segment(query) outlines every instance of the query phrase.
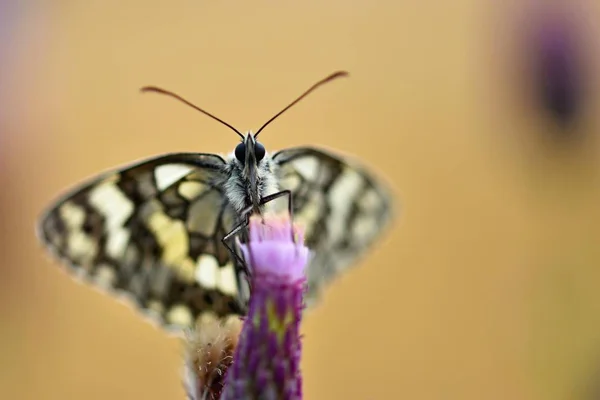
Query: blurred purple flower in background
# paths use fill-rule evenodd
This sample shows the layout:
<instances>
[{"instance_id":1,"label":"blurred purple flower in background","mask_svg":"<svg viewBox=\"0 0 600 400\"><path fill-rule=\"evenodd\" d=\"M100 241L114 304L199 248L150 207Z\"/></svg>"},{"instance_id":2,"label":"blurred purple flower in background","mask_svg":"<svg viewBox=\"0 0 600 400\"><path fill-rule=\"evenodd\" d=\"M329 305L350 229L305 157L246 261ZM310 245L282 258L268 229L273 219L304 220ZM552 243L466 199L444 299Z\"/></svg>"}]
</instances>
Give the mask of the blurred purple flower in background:
<instances>
[{"instance_id":1,"label":"blurred purple flower in background","mask_svg":"<svg viewBox=\"0 0 600 400\"><path fill-rule=\"evenodd\" d=\"M574 121L580 111L582 99L582 63L577 32L571 21L560 13L550 13L541 17L535 33L533 46L534 52L534 64L536 91L540 98L541 106L562 126L568 125Z\"/></svg>"},{"instance_id":2,"label":"blurred purple flower in background","mask_svg":"<svg viewBox=\"0 0 600 400\"><path fill-rule=\"evenodd\" d=\"M300 368L301 349L300 324L304 307L303 298L306 287L305 267L309 256L309 249L303 245L303 232L293 226L289 216L252 218L250 222L250 238L248 244L241 244L242 251L251 271L251 293L248 312L238 338L235 330L220 324L214 329L199 331L206 332L204 339L193 342L188 353L186 384L189 398L196 399L274 399L289 400L302 398L302 378Z\"/></svg>"}]
</instances>

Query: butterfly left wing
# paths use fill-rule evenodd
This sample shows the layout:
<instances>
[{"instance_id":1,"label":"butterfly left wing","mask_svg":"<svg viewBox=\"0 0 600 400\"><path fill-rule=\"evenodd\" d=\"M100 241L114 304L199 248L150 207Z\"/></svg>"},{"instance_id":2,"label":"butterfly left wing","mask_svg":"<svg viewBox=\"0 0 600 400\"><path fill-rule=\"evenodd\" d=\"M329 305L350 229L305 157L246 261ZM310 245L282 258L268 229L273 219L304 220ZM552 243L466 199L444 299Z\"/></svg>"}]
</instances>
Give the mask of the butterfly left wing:
<instances>
[{"instance_id":1,"label":"butterfly left wing","mask_svg":"<svg viewBox=\"0 0 600 400\"><path fill-rule=\"evenodd\" d=\"M192 327L202 314L213 313L220 317L243 313L244 307L238 300L238 277L228 252L221 242L222 237L233 227L235 218L221 191L222 182L227 179L224 172L225 160L214 154L176 153L143 161L95 178L71 192L49 209L41 219L38 230L40 238L49 249L69 266L71 273L91 282L96 286L125 295L143 311L168 330Z\"/></svg>"},{"instance_id":2,"label":"butterfly left wing","mask_svg":"<svg viewBox=\"0 0 600 400\"><path fill-rule=\"evenodd\" d=\"M323 286L341 272L354 264L380 236L392 219L392 199L385 186L361 165L352 160L340 157L320 149L308 147L299 147L279 151L272 156L280 189L292 191L294 220L305 226L305 241L312 253L307 269L308 285L307 303L315 302Z\"/></svg>"}]
</instances>

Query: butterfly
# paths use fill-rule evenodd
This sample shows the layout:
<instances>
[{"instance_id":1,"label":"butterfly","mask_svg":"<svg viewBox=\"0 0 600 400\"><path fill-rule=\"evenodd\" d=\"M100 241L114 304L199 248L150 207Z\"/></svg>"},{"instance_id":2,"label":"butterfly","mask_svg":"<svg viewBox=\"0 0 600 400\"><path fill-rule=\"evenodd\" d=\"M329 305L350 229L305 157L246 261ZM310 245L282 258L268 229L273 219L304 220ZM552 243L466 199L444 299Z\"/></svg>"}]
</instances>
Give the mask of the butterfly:
<instances>
[{"instance_id":1,"label":"butterfly","mask_svg":"<svg viewBox=\"0 0 600 400\"><path fill-rule=\"evenodd\" d=\"M294 147L269 154L257 138L266 126L320 85L348 74L341 70L319 81L268 121L255 133L242 134L237 129L174 93L155 87L144 87L142 91L159 93L174 97L235 131L242 139L228 157L206 153L177 153L162 155L109 171L82 184L53 203L42 215L37 226L38 236L47 249L64 263L72 275L96 287L127 298L165 330L178 332L195 327L202 318L245 315L249 292L243 261L236 256L239 249L228 240L245 232L249 215L285 209L283 203L274 200L287 198L286 206L296 222L305 227L305 243L313 254L307 269L308 288L307 303L314 304L324 286L339 273L355 263L380 235L392 218L392 198L386 187L358 162L315 147Z\"/></svg>"}]
</instances>

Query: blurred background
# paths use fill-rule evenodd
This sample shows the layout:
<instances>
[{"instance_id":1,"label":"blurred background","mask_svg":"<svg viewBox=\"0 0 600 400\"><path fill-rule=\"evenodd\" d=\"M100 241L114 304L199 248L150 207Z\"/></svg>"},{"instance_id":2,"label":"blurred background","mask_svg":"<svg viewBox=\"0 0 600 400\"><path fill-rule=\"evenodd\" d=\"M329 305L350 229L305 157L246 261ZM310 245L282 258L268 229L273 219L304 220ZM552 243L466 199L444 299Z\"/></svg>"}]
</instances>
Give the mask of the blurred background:
<instances>
[{"instance_id":1,"label":"blurred background","mask_svg":"<svg viewBox=\"0 0 600 400\"><path fill-rule=\"evenodd\" d=\"M158 85L181 94L242 130L255 129L315 81L340 68L350 71L350 78L327 85L295 107L261 135L268 150L313 143L356 156L388 181L397 199L397 218L392 228L360 264L330 287L320 305L306 316L303 364L306 399L600 399L600 147L598 27L600 3L589 0L525 1L456 0L451 2L387 1L220 2L200 0L56 1L0 2L0 255L0 399L85 399L185 399L181 383L182 345L140 318L132 309L71 279L46 255L33 232L39 213L64 190L93 174L139 159L173 151L230 152L238 139L232 132L174 100L138 93L142 85Z\"/></svg>"}]
</instances>

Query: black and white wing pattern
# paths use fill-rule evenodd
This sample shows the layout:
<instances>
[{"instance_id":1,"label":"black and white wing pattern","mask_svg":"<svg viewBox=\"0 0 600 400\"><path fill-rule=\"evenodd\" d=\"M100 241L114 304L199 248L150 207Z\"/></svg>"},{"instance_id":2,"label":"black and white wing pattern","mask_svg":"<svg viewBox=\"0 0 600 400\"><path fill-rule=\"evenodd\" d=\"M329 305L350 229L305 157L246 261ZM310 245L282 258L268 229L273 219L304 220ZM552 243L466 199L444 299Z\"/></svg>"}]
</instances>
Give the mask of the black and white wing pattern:
<instances>
[{"instance_id":1,"label":"black and white wing pattern","mask_svg":"<svg viewBox=\"0 0 600 400\"><path fill-rule=\"evenodd\" d=\"M220 317L244 313L244 305L239 302L239 278L229 252L220 241L234 226L236 217L226 202L221 189L225 180L225 160L214 154L178 153L154 158L107 173L88 182L63 198L44 214L38 227L38 234L47 247L69 267L71 273L110 292L124 295L167 330L173 329L191 328L204 313L213 313Z\"/></svg>"},{"instance_id":2,"label":"black and white wing pattern","mask_svg":"<svg viewBox=\"0 0 600 400\"><path fill-rule=\"evenodd\" d=\"M249 289L239 266L221 241L240 220L228 202L225 190L231 186L231 177L225 160L218 155L197 153L176 153L150 159L106 173L82 185L58 201L41 218L37 232L45 245L68 266L72 274L98 287L130 299L141 310L167 330L179 332L183 329L196 327L203 317L225 317L245 314ZM305 227L305 240L312 253L308 269L308 304L314 303L324 285L355 262L378 237L391 220L391 199L385 188L357 163L314 148L293 148L275 153L271 158L272 172L280 189L292 191L294 219Z\"/></svg>"},{"instance_id":3,"label":"black and white wing pattern","mask_svg":"<svg viewBox=\"0 0 600 400\"><path fill-rule=\"evenodd\" d=\"M378 181L364 168L352 160L340 157L320 149L308 147L297 147L279 151L272 156L280 189L289 189L292 193L293 201L294 221L304 225L306 245L311 249L311 259L307 268L308 282L307 305L317 301L322 288L339 273L356 263L358 259L380 235L392 220L391 197L384 185Z\"/></svg>"}]
</instances>

